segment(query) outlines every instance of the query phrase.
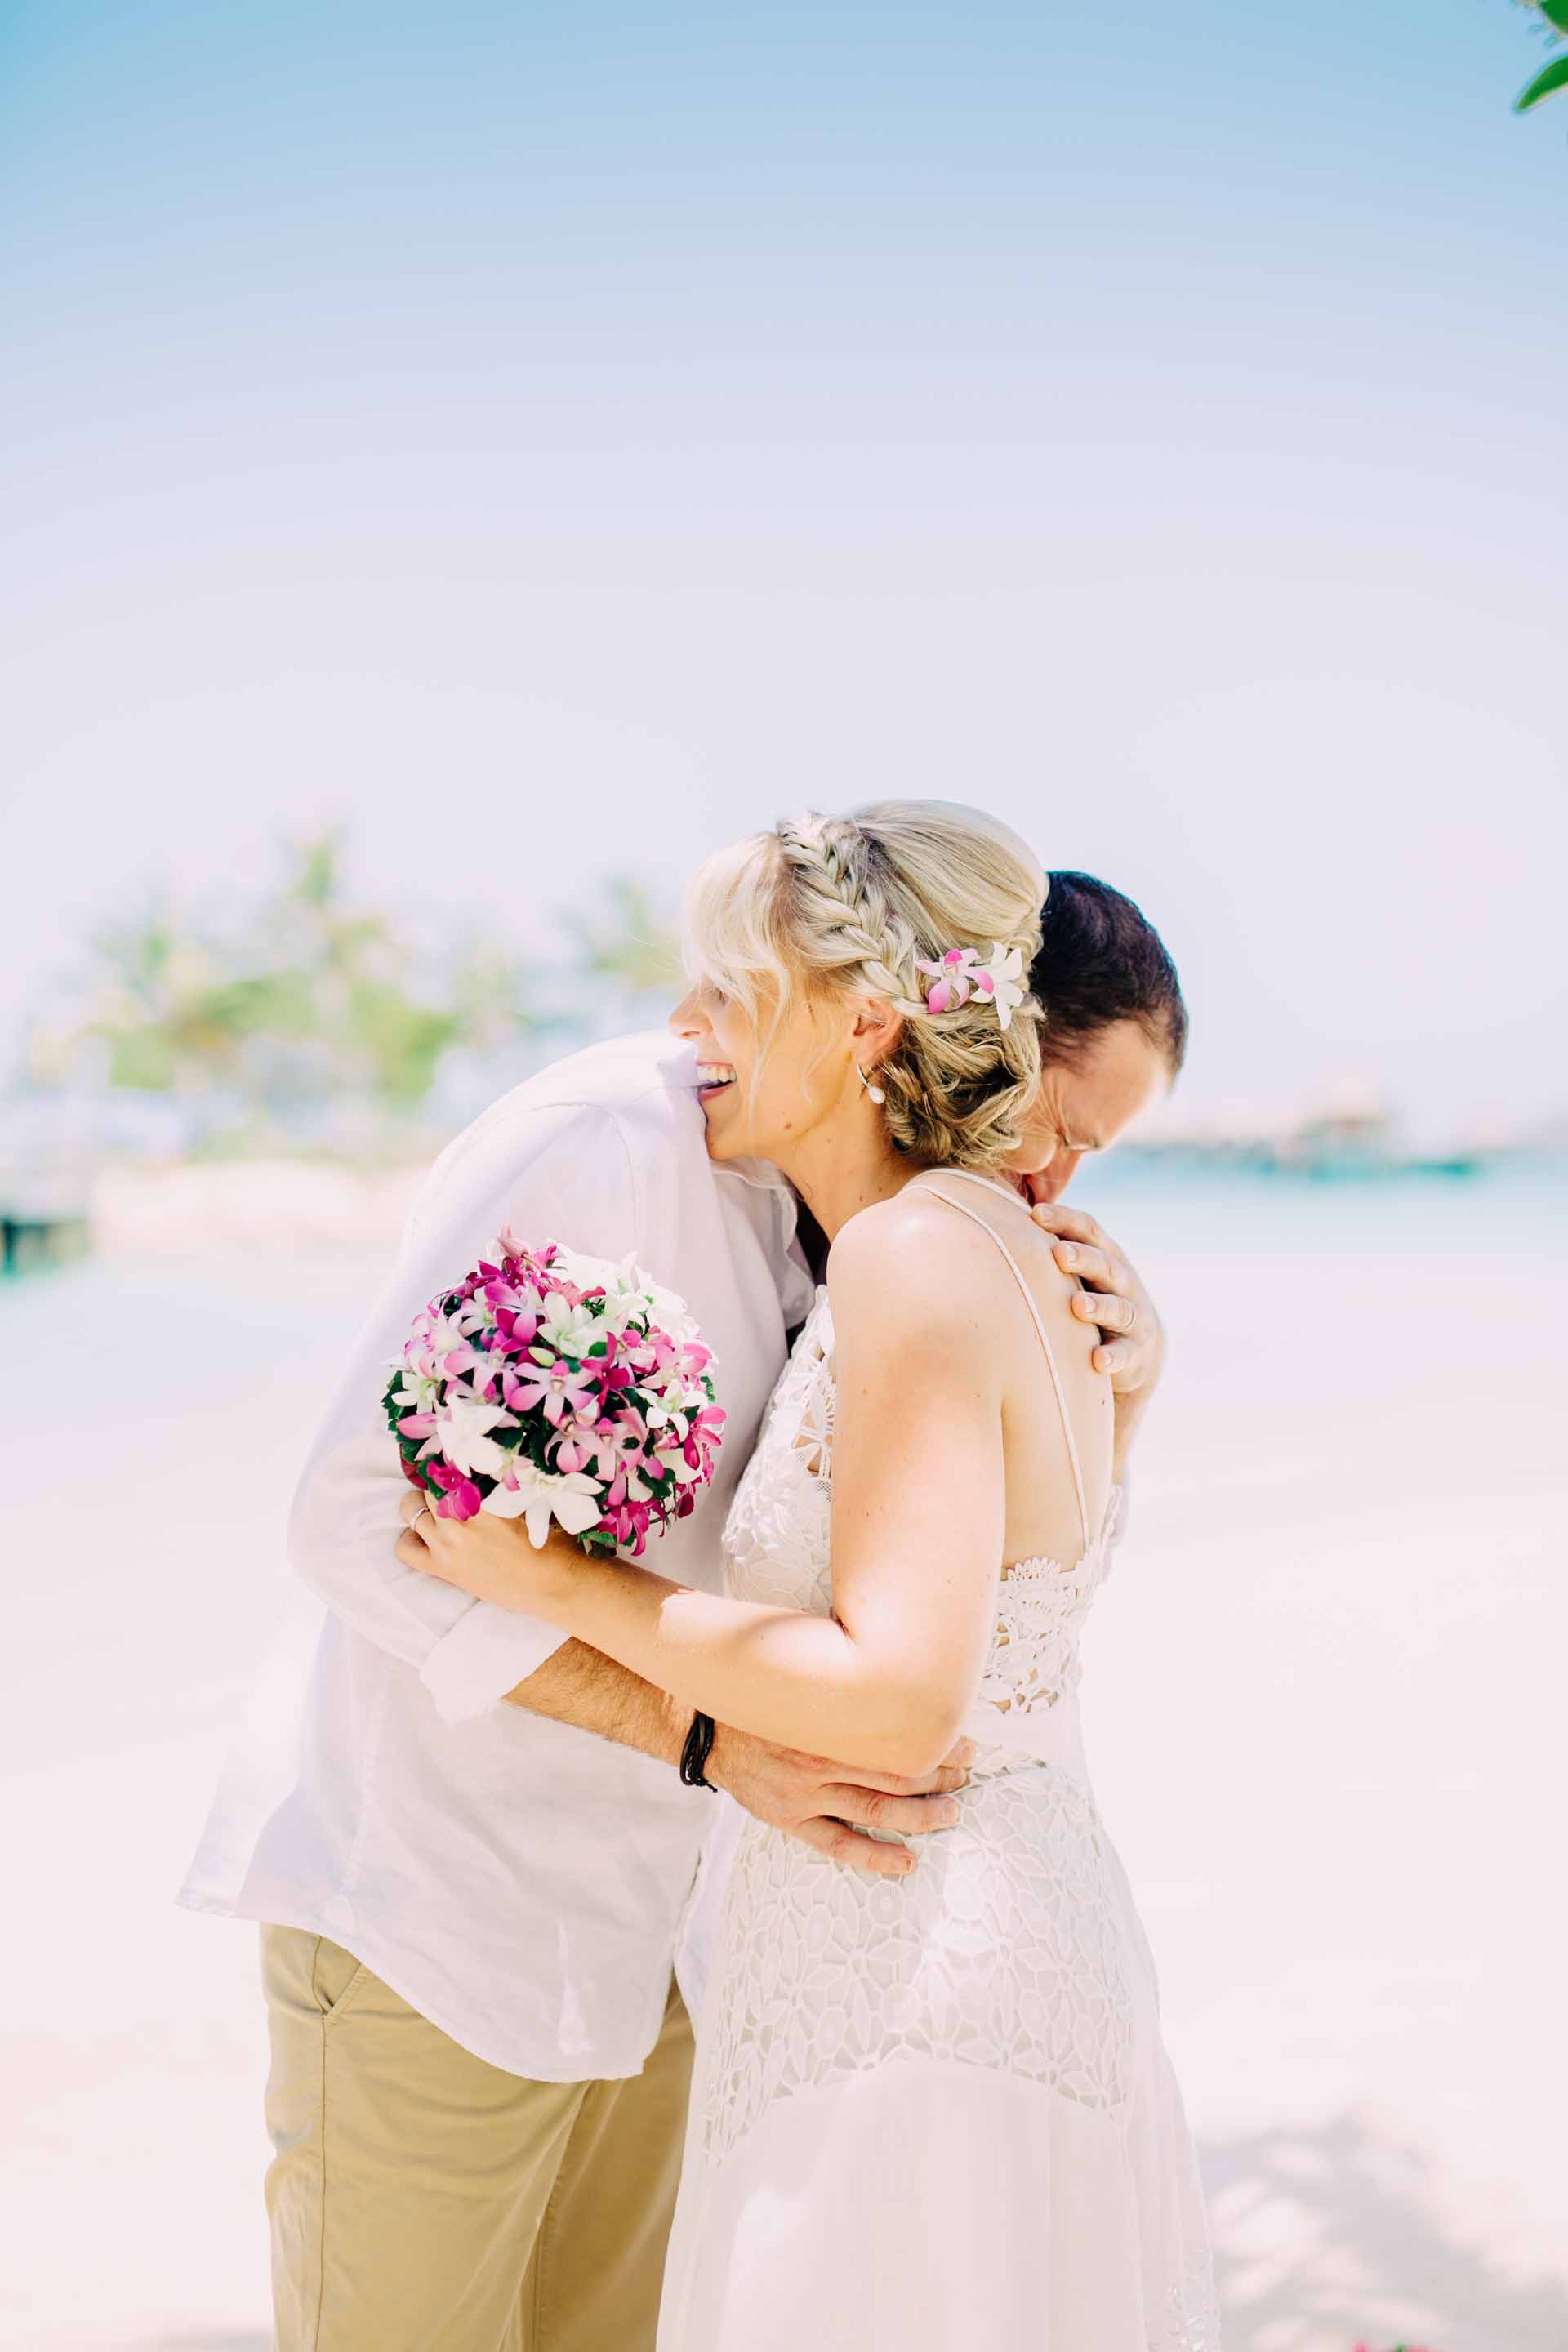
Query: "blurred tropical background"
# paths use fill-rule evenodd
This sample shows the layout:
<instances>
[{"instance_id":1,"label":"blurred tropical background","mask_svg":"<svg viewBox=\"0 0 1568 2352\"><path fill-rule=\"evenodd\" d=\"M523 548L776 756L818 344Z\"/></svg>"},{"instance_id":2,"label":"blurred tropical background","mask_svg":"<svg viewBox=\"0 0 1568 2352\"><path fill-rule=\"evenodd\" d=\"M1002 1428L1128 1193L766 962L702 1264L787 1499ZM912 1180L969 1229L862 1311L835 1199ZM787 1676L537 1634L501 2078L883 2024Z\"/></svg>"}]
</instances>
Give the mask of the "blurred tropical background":
<instances>
[{"instance_id":1,"label":"blurred tropical background","mask_svg":"<svg viewBox=\"0 0 1568 2352\"><path fill-rule=\"evenodd\" d=\"M1058 865L1100 873L1141 900L1176 955L1194 1018L1191 1063L1170 1103L1074 1189L1143 1267L1173 1331L1164 1391L1140 1442L1132 1528L1092 1630L1087 1695L1100 1798L1138 1887L1208 2179L1231 2352L1563 2352L1568 2339L1560 1957L1568 1923L1547 1796L1563 1774L1568 1188L1564 613L1568 10L1562 0L1337 0L1294 18L1228 0L1163 8L546 5L14 0L0 15L6 762L0 782L0 1331L15 1458L0 1512L12 1573L0 1742L14 1923L0 1965L10 2101L0 2340L24 2352L260 2352L268 2341L259 2007L249 1937L171 1908L229 1730L289 1591L281 1524L299 1460L430 1158L498 1092L582 1040L663 1019L682 877L707 849L786 810L908 792L984 802Z\"/></svg>"}]
</instances>

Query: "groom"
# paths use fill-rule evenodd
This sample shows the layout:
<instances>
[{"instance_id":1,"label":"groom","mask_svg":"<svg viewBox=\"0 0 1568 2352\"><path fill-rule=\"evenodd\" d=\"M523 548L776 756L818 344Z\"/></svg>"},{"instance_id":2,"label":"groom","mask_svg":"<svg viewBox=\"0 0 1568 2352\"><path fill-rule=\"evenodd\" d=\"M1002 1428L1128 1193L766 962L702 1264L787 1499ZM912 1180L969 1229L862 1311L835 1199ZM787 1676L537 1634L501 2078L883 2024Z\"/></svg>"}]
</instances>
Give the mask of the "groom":
<instances>
[{"instance_id":1,"label":"groom","mask_svg":"<svg viewBox=\"0 0 1568 2352\"><path fill-rule=\"evenodd\" d=\"M502 1225L606 1256L629 1252L687 1300L718 1357L729 1423L708 1503L661 1541L661 1571L716 1590L726 1508L812 1287L791 1193L773 1170L710 1162L688 1056L645 1037L594 1047L544 1072L494 1104L439 1160L410 1219L396 1269L365 1328L309 1458L292 1513L290 1559L317 1601L262 1675L182 1897L190 1907L260 1920L272 2056L267 2095L274 2293L279 2352L639 2352L651 2346L681 2149L692 2028L672 1974L715 1801L675 1770L689 1727L661 1693L582 1644L405 1568L395 1550L402 1479L377 1402L414 1312L488 1247ZM1131 902L1087 877L1054 874L1033 987L1049 1010L1048 1065L1016 1170L1085 1288L1079 1311L1101 1329L1122 1457L1160 1364L1153 1307L1092 1222L1054 1206L1083 1150L1104 1146L1181 1065L1186 1021L1170 959ZM909 1848L860 1835L867 1827L920 1835L952 1824L964 1757L920 1781L835 1766L720 1727L705 1772L742 1807L846 1866L892 1874L919 1865Z\"/></svg>"}]
</instances>

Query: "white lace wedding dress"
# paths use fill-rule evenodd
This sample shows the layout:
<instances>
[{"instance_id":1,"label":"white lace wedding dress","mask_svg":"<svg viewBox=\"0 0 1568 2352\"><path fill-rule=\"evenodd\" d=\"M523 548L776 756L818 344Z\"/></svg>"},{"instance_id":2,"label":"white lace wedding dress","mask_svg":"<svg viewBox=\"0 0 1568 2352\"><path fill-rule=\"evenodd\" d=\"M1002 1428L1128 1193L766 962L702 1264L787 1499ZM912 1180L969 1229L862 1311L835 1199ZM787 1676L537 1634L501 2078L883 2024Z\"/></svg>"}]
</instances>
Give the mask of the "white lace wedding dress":
<instances>
[{"instance_id":1,"label":"white lace wedding dress","mask_svg":"<svg viewBox=\"0 0 1568 2352\"><path fill-rule=\"evenodd\" d=\"M683 2176L666 2271L658 2352L1214 2352L1219 2339L1200 2189L1178 2092L1159 2037L1154 1972L1124 1875L1100 1825L1081 1756L1077 1696L1079 1633L1107 1561L1115 1496L1093 1530L1065 1404L1062 1417L1084 1525L1084 1552L1074 1565L1028 1559L999 1572L994 1634L968 1731L981 1746L958 1827L921 1841L920 1867L900 1882L859 1874L747 1818L727 1891L699 2044ZM831 1605L829 1525L835 1399L830 1307L822 1290L777 1388L762 1439L733 1504L724 1543L733 1594L827 1613ZM976 1202L971 1213L1008 1257L1038 1329L1059 1404L1063 1391L1025 1276Z\"/></svg>"}]
</instances>

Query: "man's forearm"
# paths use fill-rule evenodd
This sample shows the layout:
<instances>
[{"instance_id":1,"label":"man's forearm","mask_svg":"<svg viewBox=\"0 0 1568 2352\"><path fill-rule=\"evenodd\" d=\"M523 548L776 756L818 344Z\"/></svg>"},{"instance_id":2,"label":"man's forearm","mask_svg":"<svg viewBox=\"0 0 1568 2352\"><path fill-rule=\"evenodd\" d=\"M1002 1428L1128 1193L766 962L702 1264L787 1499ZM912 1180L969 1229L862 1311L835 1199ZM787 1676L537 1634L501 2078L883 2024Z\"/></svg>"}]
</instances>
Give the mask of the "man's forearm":
<instances>
[{"instance_id":1,"label":"man's forearm","mask_svg":"<svg viewBox=\"0 0 1568 2352\"><path fill-rule=\"evenodd\" d=\"M638 1750L674 1766L679 1764L689 1724L689 1710L678 1713L668 1694L579 1640L569 1639L533 1673L507 1694L507 1702Z\"/></svg>"},{"instance_id":2,"label":"man's forearm","mask_svg":"<svg viewBox=\"0 0 1568 2352\"><path fill-rule=\"evenodd\" d=\"M1135 1436L1152 1397L1153 1386L1152 1382L1131 1393L1115 1395L1114 1402L1112 1474L1113 1483L1124 1487L1128 1483L1131 1454Z\"/></svg>"}]
</instances>

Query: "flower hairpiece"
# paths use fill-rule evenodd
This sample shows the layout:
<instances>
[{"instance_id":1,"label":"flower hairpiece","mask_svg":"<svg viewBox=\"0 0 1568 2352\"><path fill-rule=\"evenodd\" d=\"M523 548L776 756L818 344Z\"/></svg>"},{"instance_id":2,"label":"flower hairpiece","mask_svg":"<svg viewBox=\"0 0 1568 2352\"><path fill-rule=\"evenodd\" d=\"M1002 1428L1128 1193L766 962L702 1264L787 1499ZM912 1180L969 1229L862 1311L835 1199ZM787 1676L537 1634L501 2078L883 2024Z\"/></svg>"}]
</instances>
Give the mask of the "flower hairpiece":
<instances>
[{"instance_id":1,"label":"flower hairpiece","mask_svg":"<svg viewBox=\"0 0 1568 2352\"><path fill-rule=\"evenodd\" d=\"M923 1002L900 1005L900 1011L937 1015L957 1008L976 998L994 1003L1001 1030L1006 1031L1013 1014L1027 994L1021 951L997 941L984 962L977 949L951 949L935 961L917 960L916 971L929 980Z\"/></svg>"}]
</instances>

